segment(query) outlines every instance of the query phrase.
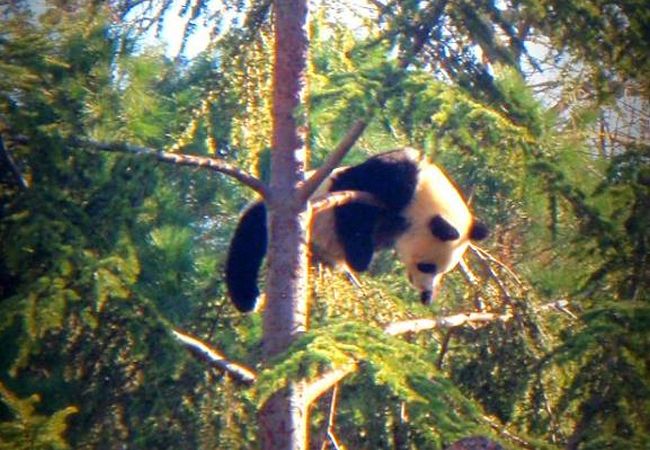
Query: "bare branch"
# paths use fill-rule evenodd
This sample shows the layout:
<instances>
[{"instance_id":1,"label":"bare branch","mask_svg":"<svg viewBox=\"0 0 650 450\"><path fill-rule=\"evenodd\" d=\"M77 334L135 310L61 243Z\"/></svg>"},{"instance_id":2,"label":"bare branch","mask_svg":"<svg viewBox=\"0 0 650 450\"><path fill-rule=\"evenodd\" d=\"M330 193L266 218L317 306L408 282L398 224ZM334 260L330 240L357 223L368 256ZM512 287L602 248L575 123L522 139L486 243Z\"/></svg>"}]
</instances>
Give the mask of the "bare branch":
<instances>
[{"instance_id":1,"label":"bare branch","mask_svg":"<svg viewBox=\"0 0 650 450\"><path fill-rule=\"evenodd\" d=\"M353 372L357 369L357 364L354 362L348 364L343 367L332 370L323 374L314 380L306 383L304 390L304 399L305 405L309 405L319 397L326 392L347 375Z\"/></svg>"},{"instance_id":2,"label":"bare branch","mask_svg":"<svg viewBox=\"0 0 650 450\"><path fill-rule=\"evenodd\" d=\"M498 423L487 416L482 416L483 420L497 432L501 435L513 442L518 444L519 448L531 449L535 448L532 444L508 431L505 426Z\"/></svg>"},{"instance_id":3,"label":"bare branch","mask_svg":"<svg viewBox=\"0 0 650 450\"><path fill-rule=\"evenodd\" d=\"M299 200L306 202L313 193L317 190L320 185L338 165L356 142L368 125L366 120L358 119L352 126L346 135L323 165L314 172L301 186L298 193Z\"/></svg>"},{"instance_id":4,"label":"bare branch","mask_svg":"<svg viewBox=\"0 0 650 450\"><path fill-rule=\"evenodd\" d=\"M333 386L328 420L328 424L326 432L328 440L336 450L340 448L338 441L334 433L334 424L336 413L337 402L338 398L338 383ZM322 450L326 449L326 443L323 443Z\"/></svg>"},{"instance_id":5,"label":"bare branch","mask_svg":"<svg viewBox=\"0 0 650 450\"><path fill-rule=\"evenodd\" d=\"M450 328L445 334L441 346L440 352L436 365L437 369L441 369L443 364L444 358L448 350L450 341L455 330L455 328Z\"/></svg>"},{"instance_id":6,"label":"bare branch","mask_svg":"<svg viewBox=\"0 0 650 450\"><path fill-rule=\"evenodd\" d=\"M389 335L395 336L411 332L417 332L434 329L443 329L457 327L467 323L480 323L491 322L499 320L504 322L512 319L512 314L481 313L475 312L470 313L462 313L437 319L419 319L396 322L392 323L385 327L384 331Z\"/></svg>"},{"instance_id":7,"label":"bare branch","mask_svg":"<svg viewBox=\"0 0 650 450\"><path fill-rule=\"evenodd\" d=\"M311 199L312 207L312 212L315 214L324 210L350 203L356 202L379 207L383 207L386 206L370 193L359 191L345 190L347 191L337 191L318 196Z\"/></svg>"},{"instance_id":8,"label":"bare branch","mask_svg":"<svg viewBox=\"0 0 650 450\"><path fill-rule=\"evenodd\" d=\"M515 273L509 266L493 256L488 252L484 249L474 244L470 243L469 248L480 260L493 262L505 270L514 280L519 286L523 286L523 284L519 278Z\"/></svg>"},{"instance_id":9,"label":"bare branch","mask_svg":"<svg viewBox=\"0 0 650 450\"><path fill-rule=\"evenodd\" d=\"M474 303L477 310L482 312L485 308L485 303L479 291L480 286L478 277L477 277L466 263L464 258L461 258L459 262L459 268L464 277L469 284L475 289L474 296Z\"/></svg>"},{"instance_id":10,"label":"bare branch","mask_svg":"<svg viewBox=\"0 0 650 450\"><path fill-rule=\"evenodd\" d=\"M161 162L179 165L191 166L199 168L204 168L230 176L236 179L257 192L264 198L268 198L268 188L262 181L250 174L222 160L214 158L172 153L145 147L132 145L124 143L101 142L83 139L73 138L72 142L75 146L86 147L95 150L111 152L127 153L142 156L152 157Z\"/></svg>"},{"instance_id":11,"label":"bare branch","mask_svg":"<svg viewBox=\"0 0 650 450\"><path fill-rule=\"evenodd\" d=\"M567 308L569 305L569 301L562 299L542 305L543 306L537 307L537 311L544 311L553 310L561 312L567 315L575 320L579 318Z\"/></svg>"},{"instance_id":12,"label":"bare branch","mask_svg":"<svg viewBox=\"0 0 650 450\"><path fill-rule=\"evenodd\" d=\"M199 340L177 330L171 330L174 337L182 343L194 354L202 360L207 362L218 369L229 374L239 381L245 384L252 384L256 379L256 374L250 369L240 364L229 361L226 357L216 350Z\"/></svg>"}]
</instances>

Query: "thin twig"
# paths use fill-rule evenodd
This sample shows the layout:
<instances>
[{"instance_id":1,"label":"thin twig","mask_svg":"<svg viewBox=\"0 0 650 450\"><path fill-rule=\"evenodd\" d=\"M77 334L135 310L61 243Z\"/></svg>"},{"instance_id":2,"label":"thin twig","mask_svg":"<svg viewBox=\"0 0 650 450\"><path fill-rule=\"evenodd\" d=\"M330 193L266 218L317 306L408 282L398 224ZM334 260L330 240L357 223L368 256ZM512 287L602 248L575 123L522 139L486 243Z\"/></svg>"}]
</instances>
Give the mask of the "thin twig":
<instances>
[{"instance_id":1,"label":"thin twig","mask_svg":"<svg viewBox=\"0 0 650 450\"><path fill-rule=\"evenodd\" d=\"M459 267L463 275L467 281L475 290L474 295L475 299L474 303L477 310L481 312L484 311L485 307L483 299L479 291L480 287L479 280L477 276L473 272L467 264L464 258L461 258L459 262Z\"/></svg>"},{"instance_id":2,"label":"thin twig","mask_svg":"<svg viewBox=\"0 0 650 450\"><path fill-rule=\"evenodd\" d=\"M257 377L255 372L243 365L229 361L226 357L216 350L203 342L189 335L177 330L171 330L173 336L187 347L188 349L202 360L207 362L211 365L229 374L239 381L245 384L250 384L254 383Z\"/></svg>"},{"instance_id":3,"label":"thin twig","mask_svg":"<svg viewBox=\"0 0 650 450\"><path fill-rule=\"evenodd\" d=\"M337 405L338 393L338 383L335 383L332 389L332 395L328 420L328 424L326 432L327 438L336 450L339 450L340 448L338 441L334 433L334 428L335 414ZM322 445L322 450L325 450L327 442L326 440Z\"/></svg>"},{"instance_id":4,"label":"thin twig","mask_svg":"<svg viewBox=\"0 0 650 450\"><path fill-rule=\"evenodd\" d=\"M470 247L478 258L481 263L484 267L489 277L494 280L498 288L501 292L504 300L506 304L512 304L512 296L504 283L501 279L496 273L493 269L490 263L492 261L496 261L496 259L492 257L488 257L481 254L482 250L475 250L475 248L470 245Z\"/></svg>"},{"instance_id":5,"label":"thin twig","mask_svg":"<svg viewBox=\"0 0 650 450\"><path fill-rule=\"evenodd\" d=\"M523 286L522 282L512 269L506 264L501 261L492 255L484 249L474 244L470 244L469 247L472 252L482 261L488 260L496 264L505 270L514 280L519 286Z\"/></svg>"},{"instance_id":6,"label":"thin twig","mask_svg":"<svg viewBox=\"0 0 650 450\"><path fill-rule=\"evenodd\" d=\"M316 170L301 186L298 195L300 200L306 202L313 193L317 190L320 185L340 163L345 156L356 142L366 128L368 124L367 120L358 119L352 126L333 152L321 167Z\"/></svg>"},{"instance_id":7,"label":"thin twig","mask_svg":"<svg viewBox=\"0 0 650 450\"><path fill-rule=\"evenodd\" d=\"M209 169L232 177L236 179L257 192L264 198L269 198L268 187L262 181L250 174L222 160L215 158L173 153L150 148L122 143L102 142L83 139L75 138L70 141L76 146L89 148L95 150L111 152L127 153L141 156L152 157L161 162Z\"/></svg>"},{"instance_id":8,"label":"thin twig","mask_svg":"<svg viewBox=\"0 0 650 450\"><path fill-rule=\"evenodd\" d=\"M532 449L535 448L532 444L518 436L515 435L510 432L502 425L493 420L486 416L483 416L483 420L489 425L497 432L501 435L510 440L518 444L522 448Z\"/></svg>"},{"instance_id":9,"label":"thin twig","mask_svg":"<svg viewBox=\"0 0 650 450\"><path fill-rule=\"evenodd\" d=\"M455 330L455 328L450 328L444 336L442 341L440 353L438 359L436 363L436 367L440 370L442 367L444 358L448 350L450 341Z\"/></svg>"},{"instance_id":10,"label":"thin twig","mask_svg":"<svg viewBox=\"0 0 650 450\"><path fill-rule=\"evenodd\" d=\"M561 299L540 306L540 307L536 308L536 311L542 311L553 310L561 312L567 315L575 320L579 318L567 308L569 305L569 301Z\"/></svg>"}]
</instances>

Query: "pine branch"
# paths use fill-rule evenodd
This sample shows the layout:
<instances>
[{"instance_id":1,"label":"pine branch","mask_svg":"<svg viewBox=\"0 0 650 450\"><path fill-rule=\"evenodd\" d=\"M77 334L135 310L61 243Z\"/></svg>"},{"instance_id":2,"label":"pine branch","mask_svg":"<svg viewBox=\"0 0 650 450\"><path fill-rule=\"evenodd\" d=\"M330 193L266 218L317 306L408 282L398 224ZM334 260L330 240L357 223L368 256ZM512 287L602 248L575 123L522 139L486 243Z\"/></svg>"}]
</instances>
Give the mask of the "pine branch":
<instances>
[{"instance_id":1,"label":"pine branch","mask_svg":"<svg viewBox=\"0 0 650 450\"><path fill-rule=\"evenodd\" d=\"M395 336L411 332L416 332L434 329L445 329L458 327L466 323L494 322L498 320L507 321L514 317L510 314L480 313L462 313L445 317L438 319L420 319L410 320L392 323L384 328L384 332L389 335ZM322 375L316 379L306 384L305 389L305 400L307 405L323 394L347 375L355 371L358 365L351 364L343 368L334 369Z\"/></svg>"},{"instance_id":2,"label":"pine branch","mask_svg":"<svg viewBox=\"0 0 650 450\"><path fill-rule=\"evenodd\" d=\"M364 131L368 125L368 122L362 119L358 119L352 126L334 151L320 168L317 169L301 186L298 193L298 197L301 202L306 202L309 198L318 188L321 184L340 163L345 156L350 150Z\"/></svg>"},{"instance_id":3,"label":"pine branch","mask_svg":"<svg viewBox=\"0 0 650 450\"><path fill-rule=\"evenodd\" d=\"M264 198L268 198L268 189L265 183L252 175L222 160L215 158L173 153L155 149L123 143L102 142L84 139L74 138L71 141L75 146L94 150L111 152L126 153L147 157L152 157L161 162L178 165L191 166L199 168L204 168L230 176L236 179L257 192Z\"/></svg>"},{"instance_id":4,"label":"pine branch","mask_svg":"<svg viewBox=\"0 0 650 450\"><path fill-rule=\"evenodd\" d=\"M250 369L240 364L232 362L219 352L198 339L176 330L171 330L174 337L183 344L195 355L200 359L206 362L220 370L229 374L237 380L245 384L249 385L255 382L257 377L255 373Z\"/></svg>"}]
</instances>

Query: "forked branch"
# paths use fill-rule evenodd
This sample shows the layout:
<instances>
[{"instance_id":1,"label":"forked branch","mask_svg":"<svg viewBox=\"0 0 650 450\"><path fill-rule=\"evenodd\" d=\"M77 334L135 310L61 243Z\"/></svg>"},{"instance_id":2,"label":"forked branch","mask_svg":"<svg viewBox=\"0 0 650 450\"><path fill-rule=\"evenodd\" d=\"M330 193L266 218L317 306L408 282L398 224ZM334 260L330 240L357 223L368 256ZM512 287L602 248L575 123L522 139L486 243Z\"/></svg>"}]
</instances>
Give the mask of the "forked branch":
<instances>
[{"instance_id":1,"label":"forked branch","mask_svg":"<svg viewBox=\"0 0 650 450\"><path fill-rule=\"evenodd\" d=\"M340 163L345 156L356 142L368 125L366 120L358 119L352 126L333 152L321 167L316 170L301 186L298 195L300 200L306 202L313 193L317 190L320 185Z\"/></svg>"}]
</instances>

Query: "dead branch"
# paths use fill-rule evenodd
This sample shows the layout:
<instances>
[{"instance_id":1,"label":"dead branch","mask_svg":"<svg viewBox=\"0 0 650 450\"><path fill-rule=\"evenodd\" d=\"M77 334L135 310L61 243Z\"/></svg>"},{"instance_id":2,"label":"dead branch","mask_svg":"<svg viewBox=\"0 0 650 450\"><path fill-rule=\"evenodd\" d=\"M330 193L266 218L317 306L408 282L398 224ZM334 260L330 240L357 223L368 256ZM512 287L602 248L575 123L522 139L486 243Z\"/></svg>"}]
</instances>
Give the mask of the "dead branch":
<instances>
[{"instance_id":1,"label":"dead branch","mask_svg":"<svg viewBox=\"0 0 650 450\"><path fill-rule=\"evenodd\" d=\"M575 320L579 318L567 308L569 305L569 301L561 299L542 305L535 310L538 311L544 311L553 310L564 313L570 317Z\"/></svg>"},{"instance_id":2,"label":"dead branch","mask_svg":"<svg viewBox=\"0 0 650 450\"><path fill-rule=\"evenodd\" d=\"M517 285L523 286L522 282L512 269L506 264L501 261L482 248L477 245L470 243L469 247L472 252L482 261L486 261L492 262L502 268L513 278Z\"/></svg>"},{"instance_id":3,"label":"dead branch","mask_svg":"<svg viewBox=\"0 0 650 450\"><path fill-rule=\"evenodd\" d=\"M328 419L328 423L326 433L327 439L331 444L335 450L339 450L340 446L334 432L334 423L336 414L336 410L338 397L338 383L333 386L332 392L332 396L330 405L330 409ZM325 450L327 445L327 440L322 444L321 450Z\"/></svg>"},{"instance_id":4,"label":"dead branch","mask_svg":"<svg viewBox=\"0 0 650 450\"><path fill-rule=\"evenodd\" d=\"M463 275L466 280L475 290L474 295L474 303L477 310L481 312L485 310L485 303L480 291L479 279L478 278L467 264L464 258L461 258L459 262L459 267Z\"/></svg>"},{"instance_id":5,"label":"dead branch","mask_svg":"<svg viewBox=\"0 0 650 450\"><path fill-rule=\"evenodd\" d=\"M470 244L470 248L479 259L479 260L484 267L488 275L495 283L502 294L504 301L508 304L512 304L512 296L504 283L498 275L493 269L490 263L499 261L489 255L485 252L477 247ZM513 277L514 275L517 282L518 278L512 273ZM507 267L504 264L503 267Z\"/></svg>"},{"instance_id":6,"label":"dead branch","mask_svg":"<svg viewBox=\"0 0 650 450\"><path fill-rule=\"evenodd\" d=\"M441 369L443 364L444 358L448 350L450 341L455 330L455 328L450 328L445 334L442 342L439 356L436 362L436 368Z\"/></svg>"},{"instance_id":7,"label":"dead branch","mask_svg":"<svg viewBox=\"0 0 650 450\"><path fill-rule=\"evenodd\" d=\"M471 313L461 313L437 319L418 319L396 322L390 324L384 328L385 333L389 335L394 336L412 332L417 332L434 329L444 329L457 327L469 323L480 323L493 322L499 320L505 322L511 319L513 315L508 313L504 314L488 313L473 312Z\"/></svg>"},{"instance_id":8,"label":"dead branch","mask_svg":"<svg viewBox=\"0 0 650 450\"><path fill-rule=\"evenodd\" d=\"M255 372L248 368L240 364L232 362L219 352L201 341L195 338L177 330L171 330L174 337L183 344L194 354L200 359L206 362L220 370L227 373L239 381L245 384L252 384L257 378Z\"/></svg>"},{"instance_id":9,"label":"dead branch","mask_svg":"<svg viewBox=\"0 0 650 450\"><path fill-rule=\"evenodd\" d=\"M4 162L7 166L12 175L17 186L22 190L26 190L29 188L29 184L22 174L19 168L15 162L9 151L5 146L4 141L0 135L0 161Z\"/></svg>"},{"instance_id":10,"label":"dead branch","mask_svg":"<svg viewBox=\"0 0 650 450\"><path fill-rule=\"evenodd\" d=\"M333 152L321 167L316 170L302 185L299 189L298 198L302 201L306 202L309 198L317 189L320 185L340 163L345 156L356 142L368 125L366 120L358 119L351 127L346 135L341 141Z\"/></svg>"},{"instance_id":11,"label":"dead branch","mask_svg":"<svg viewBox=\"0 0 650 450\"><path fill-rule=\"evenodd\" d=\"M310 201L312 205L312 211L314 214L324 210L354 202L362 203L379 207L384 207L384 204L376 199L376 197L369 193L361 191L342 191L332 192L312 198Z\"/></svg>"},{"instance_id":12,"label":"dead branch","mask_svg":"<svg viewBox=\"0 0 650 450\"><path fill-rule=\"evenodd\" d=\"M257 192L264 198L268 198L268 189L265 183L252 175L222 160L214 158L191 155L173 153L155 149L123 143L102 142L83 139L75 138L71 140L75 146L88 148L94 150L112 152L125 153L154 158L161 162L179 165L190 166L200 168L204 168L230 176L236 179Z\"/></svg>"},{"instance_id":13,"label":"dead branch","mask_svg":"<svg viewBox=\"0 0 650 450\"><path fill-rule=\"evenodd\" d=\"M515 443L521 448L531 449L535 448L532 444L518 436L515 435L510 432L502 425L493 420L487 416L483 416L483 420L498 433L503 436L507 439Z\"/></svg>"},{"instance_id":14,"label":"dead branch","mask_svg":"<svg viewBox=\"0 0 650 450\"><path fill-rule=\"evenodd\" d=\"M357 368L356 362L351 362L343 367L332 370L321 375L317 378L305 384L304 393L304 397L305 405L309 405L333 386L350 373L354 372Z\"/></svg>"}]
</instances>

